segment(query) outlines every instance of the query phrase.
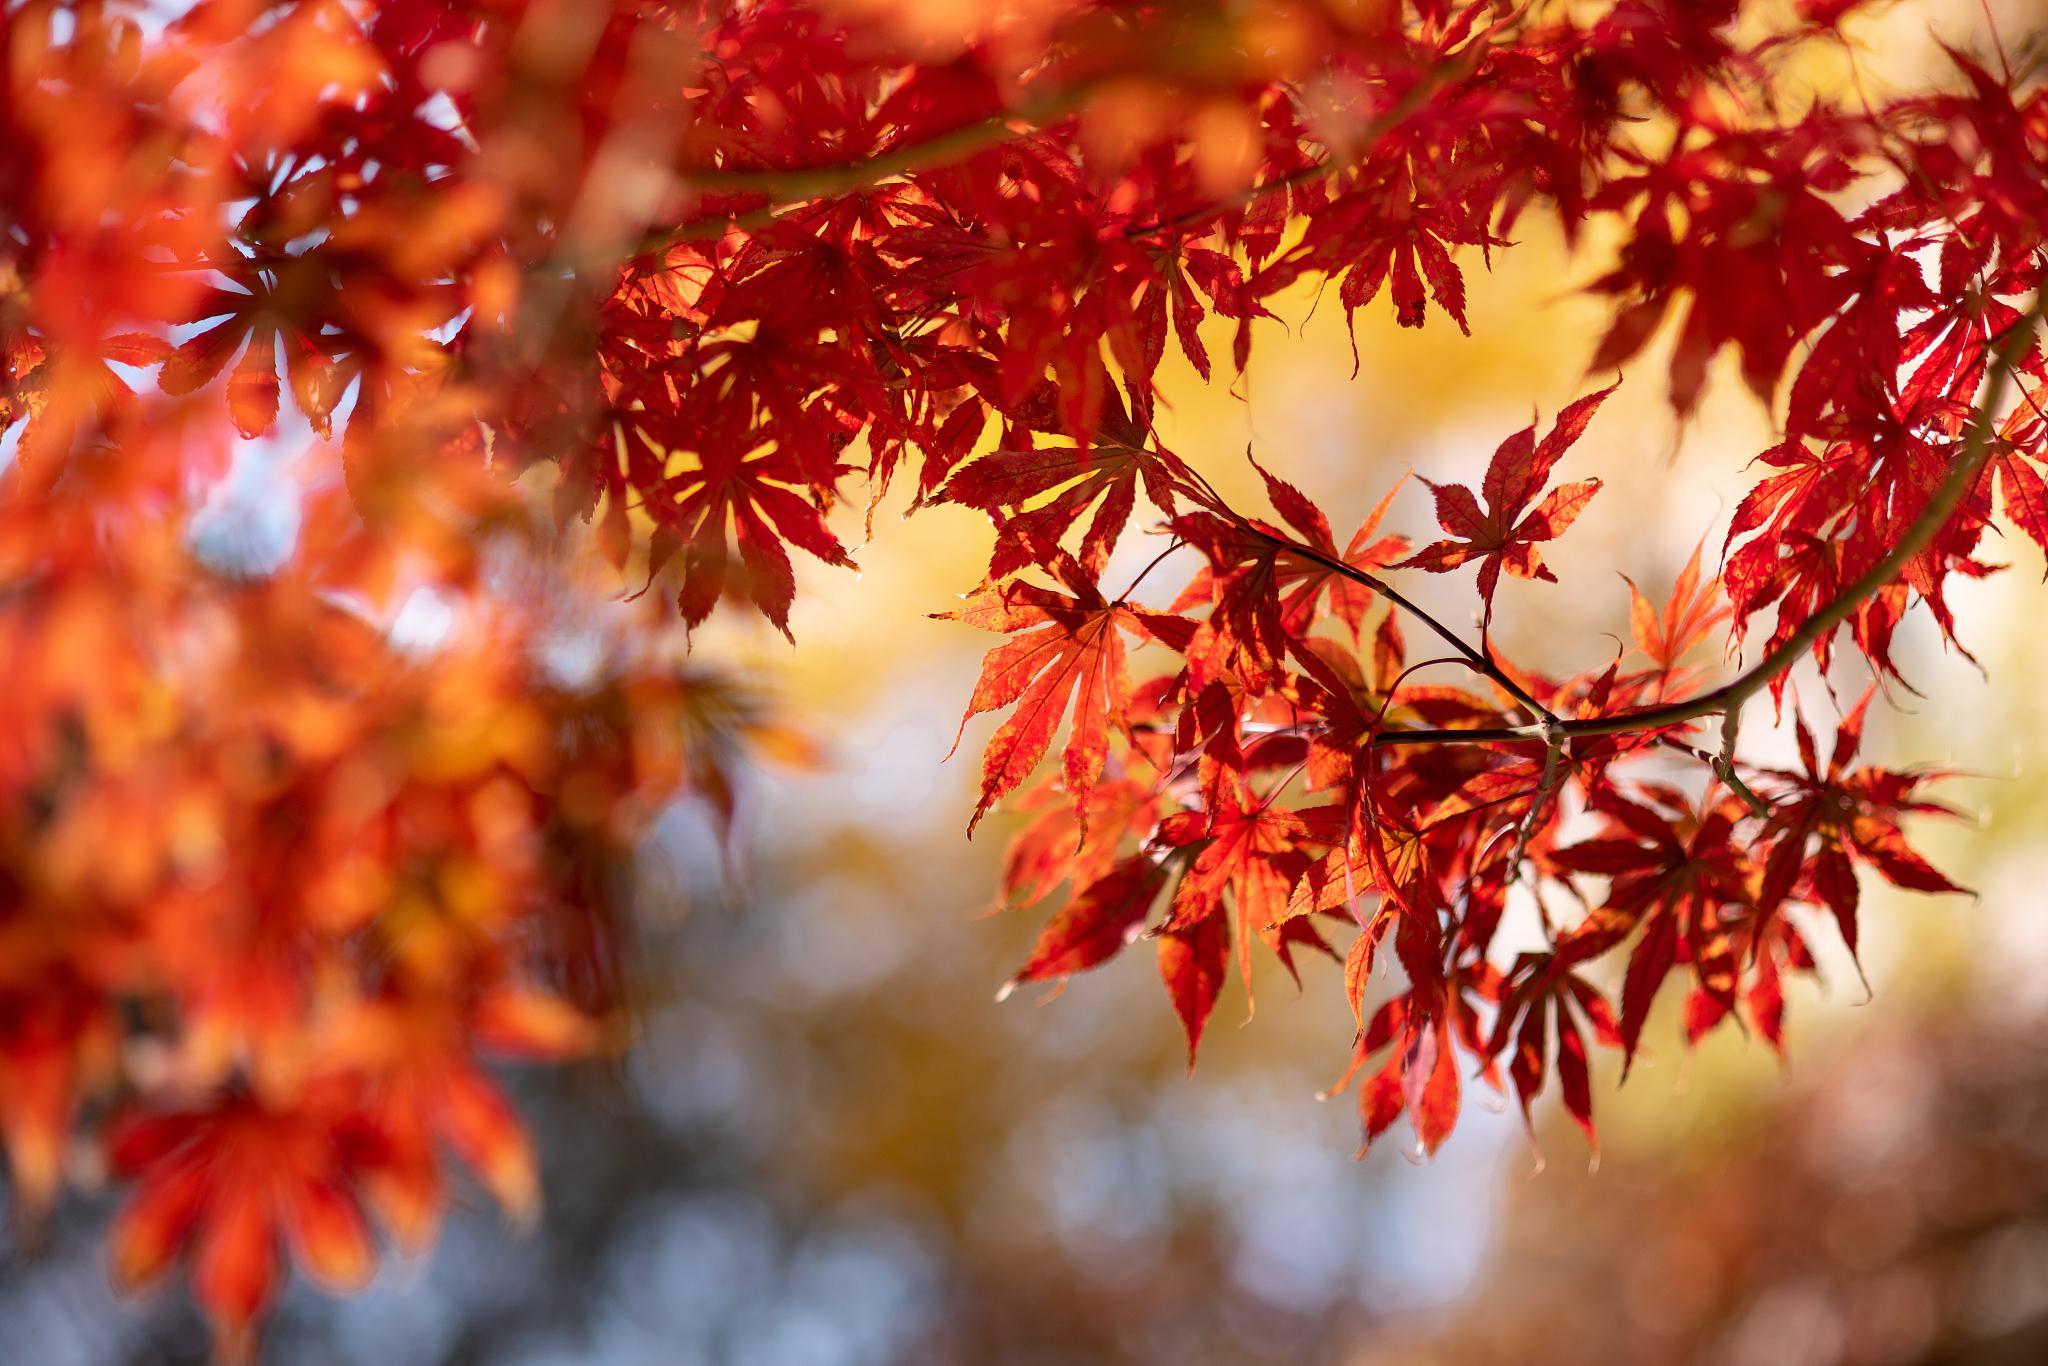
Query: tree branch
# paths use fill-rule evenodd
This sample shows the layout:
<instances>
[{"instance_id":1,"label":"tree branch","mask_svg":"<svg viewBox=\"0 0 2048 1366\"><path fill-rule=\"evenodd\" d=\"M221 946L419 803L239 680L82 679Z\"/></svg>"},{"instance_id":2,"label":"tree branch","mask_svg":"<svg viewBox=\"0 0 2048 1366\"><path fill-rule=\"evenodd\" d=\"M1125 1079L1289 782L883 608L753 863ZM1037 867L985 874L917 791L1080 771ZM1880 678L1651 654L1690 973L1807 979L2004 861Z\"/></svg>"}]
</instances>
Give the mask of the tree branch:
<instances>
[{"instance_id":1,"label":"tree branch","mask_svg":"<svg viewBox=\"0 0 2048 1366\"><path fill-rule=\"evenodd\" d=\"M1755 665L1727 684L1692 698L1621 712L1610 716L1558 721L1555 729L1567 738L1637 733L1681 724L1710 714L1732 712L1790 668L1826 633L1845 621L1862 604L1896 579L1906 563L1934 540L1967 493L1993 452L1996 415L2016 368L2048 306L2048 291L2041 291L2030 308L1999 338L1990 384L1975 413L1962 452L1906 531L1884 557L1840 592ZM1460 729L1419 729L1379 732L1369 739L1372 745L1407 745L1433 743L1496 743L1543 739L1546 730L1540 726Z\"/></svg>"}]
</instances>

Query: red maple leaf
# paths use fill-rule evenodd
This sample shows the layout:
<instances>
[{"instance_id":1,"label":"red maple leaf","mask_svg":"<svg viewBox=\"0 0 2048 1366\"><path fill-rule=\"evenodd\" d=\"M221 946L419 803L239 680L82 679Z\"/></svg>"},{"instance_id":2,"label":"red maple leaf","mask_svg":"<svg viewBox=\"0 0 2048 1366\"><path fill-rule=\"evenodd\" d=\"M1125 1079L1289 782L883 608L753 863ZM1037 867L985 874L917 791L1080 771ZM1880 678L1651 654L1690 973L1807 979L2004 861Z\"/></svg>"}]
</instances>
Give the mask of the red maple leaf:
<instances>
[{"instance_id":1,"label":"red maple leaf","mask_svg":"<svg viewBox=\"0 0 2048 1366\"><path fill-rule=\"evenodd\" d=\"M1852 957L1859 944L1857 863L1867 864L1896 886L1931 893L1964 891L1907 845L1899 820L1907 812L1954 815L1950 808L1917 795L1920 785L1939 774L1894 771L1852 764L1860 745L1871 691L1867 691L1839 724L1833 748L1824 767L1803 717L1794 716L1802 773L1771 772L1764 791L1774 800L1766 837L1765 872L1757 903L1766 915L1805 884L1810 898L1830 911Z\"/></svg>"},{"instance_id":2,"label":"red maple leaf","mask_svg":"<svg viewBox=\"0 0 2048 1366\"><path fill-rule=\"evenodd\" d=\"M1568 404L1539 444L1533 424L1505 440L1492 457L1481 488L1485 508L1465 486L1428 483L1435 495L1438 520L1451 537L1431 544L1397 566L1444 573L1475 558L1481 561L1477 584L1490 623L1493 597L1502 568L1518 577L1556 582L1536 546L1561 534L1576 519L1602 484L1597 478L1563 485L1535 503L1559 458L1576 441L1615 385Z\"/></svg>"},{"instance_id":3,"label":"red maple leaf","mask_svg":"<svg viewBox=\"0 0 2048 1366\"><path fill-rule=\"evenodd\" d=\"M345 1090L323 1084L287 1107L273 1108L247 1096L225 1096L209 1107L164 1114L137 1113L124 1120L110 1144L116 1169L141 1176L136 1193L119 1218L111 1238L116 1275L124 1285L144 1285L160 1277L188 1242L194 1251L194 1295L215 1322L225 1356L246 1355L255 1318L271 1298L279 1275L280 1243L288 1240L300 1264L327 1285L353 1289L366 1281L375 1263L370 1233L353 1191L357 1173L348 1145L348 1128L356 1119Z\"/></svg>"},{"instance_id":4,"label":"red maple leaf","mask_svg":"<svg viewBox=\"0 0 2048 1366\"><path fill-rule=\"evenodd\" d=\"M1706 640L1715 628L1730 620L1731 610L1722 599L1719 580L1713 577L1702 583L1700 569L1701 545L1697 545L1675 581L1662 612L1645 598L1632 579L1627 579L1631 600L1631 631L1637 647L1652 660L1662 674L1669 675L1688 652Z\"/></svg>"},{"instance_id":5,"label":"red maple leaf","mask_svg":"<svg viewBox=\"0 0 2048 1366\"><path fill-rule=\"evenodd\" d=\"M1551 861L1565 871L1597 874L1610 880L1605 902L1558 941L1557 965L1573 969L1636 935L1623 987L1619 1031L1627 1067L1632 1061L1652 1003L1663 980L1676 965L1686 961L1704 976L1703 960L1722 932L1723 909L1747 903L1747 864L1743 846L1735 838L1735 817L1739 810L1728 797L1696 807L1680 793L1651 788L1649 806L1609 790L1599 794L1592 806L1607 821L1608 833L1552 852Z\"/></svg>"},{"instance_id":6,"label":"red maple leaf","mask_svg":"<svg viewBox=\"0 0 2048 1366\"><path fill-rule=\"evenodd\" d=\"M1585 1039L1575 1015L1583 1015L1596 1040L1608 1046L1620 1046L1620 1031L1608 1001L1556 952L1522 954L1507 977L1488 1050L1497 1054L1514 1041L1509 1074L1526 1121L1532 1124L1530 1106L1545 1082L1551 1061L1551 1040L1554 1034L1556 1071L1564 1105L1597 1151L1598 1140L1592 1114L1589 1065Z\"/></svg>"},{"instance_id":7,"label":"red maple leaf","mask_svg":"<svg viewBox=\"0 0 2048 1366\"><path fill-rule=\"evenodd\" d=\"M1062 978L1105 961L1135 939L1143 921L1166 881L1166 869L1149 857L1136 855L1123 859L1105 875L1077 891L1040 934L1026 962L1011 980L1011 987L1021 982Z\"/></svg>"},{"instance_id":8,"label":"red maple leaf","mask_svg":"<svg viewBox=\"0 0 2048 1366\"><path fill-rule=\"evenodd\" d=\"M1163 449L1152 448L1145 430L1117 403L1110 404L1100 431L1087 446L1036 446L1024 435L1023 444L1006 446L970 462L955 473L942 493L948 501L988 513L998 525L989 571L990 581L1000 580L1059 551L1061 540L1092 506L1096 509L1075 552L1082 566L1099 575L1130 516L1140 487L1163 515L1173 515L1175 490L1191 487L1192 477L1178 457Z\"/></svg>"},{"instance_id":9,"label":"red maple leaf","mask_svg":"<svg viewBox=\"0 0 2048 1366\"><path fill-rule=\"evenodd\" d=\"M657 572L680 548L684 553L679 604L684 621L693 627L707 618L734 576L729 563L727 528L730 523L745 573L741 581L747 595L776 628L789 637L788 616L795 592L794 572L783 542L798 546L829 565L856 567L816 506L795 491L800 472L776 448L765 448L743 456L715 447L664 480L649 494L649 509L657 524L650 563Z\"/></svg>"},{"instance_id":10,"label":"red maple leaf","mask_svg":"<svg viewBox=\"0 0 2048 1366\"><path fill-rule=\"evenodd\" d=\"M1189 1068L1192 1072L1204 1026L1216 1003L1228 970L1231 941L1229 927L1223 915L1212 915L1180 928L1168 928L1159 935L1158 952L1159 971L1187 1037Z\"/></svg>"},{"instance_id":11,"label":"red maple leaf","mask_svg":"<svg viewBox=\"0 0 2048 1366\"><path fill-rule=\"evenodd\" d=\"M1164 930L1179 933L1211 920L1224 925L1234 917L1234 943L1248 999L1251 995L1251 939L1258 934L1285 962L1288 954L1287 936L1307 930L1307 922L1287 916L1290 891L1312 861L1308 849L1341 837L1342 817L1334 806L1295 811L1272 799L1250 804L1236 774L1213 783L1211 810L1180 813L1163 822L1156 840L1164 846L1199 850L1177 886ZM1226 892L1231 903L1226 917Z\"/></svg>"},{"instance_id":12,"label":"red maple leaf","mask_svg":"<svg viewBox=\"0 0 2048 1366\"><path fill-rule=\"evenodd\" d=\"M998 729L985 750L981 798L969 824L970 832L994 803L1028 778L1048 749L1071 701L1074 719L1064 753L1064 775L1069 798L1084 820L1089 799L1104 768L1111 726L1124 726L1131 690L1125 664L1123 628L1183 647L1192 628L1184 619L1108 601L1078 563L1062 552L1053 561L1053 571L1068 592L1017 581L981 590L962 611L934 615L991 630L1020 633L985 656L981 675L961 723L980 713L1014 705L1018 708Z\"/></svg>"}]
</instances>

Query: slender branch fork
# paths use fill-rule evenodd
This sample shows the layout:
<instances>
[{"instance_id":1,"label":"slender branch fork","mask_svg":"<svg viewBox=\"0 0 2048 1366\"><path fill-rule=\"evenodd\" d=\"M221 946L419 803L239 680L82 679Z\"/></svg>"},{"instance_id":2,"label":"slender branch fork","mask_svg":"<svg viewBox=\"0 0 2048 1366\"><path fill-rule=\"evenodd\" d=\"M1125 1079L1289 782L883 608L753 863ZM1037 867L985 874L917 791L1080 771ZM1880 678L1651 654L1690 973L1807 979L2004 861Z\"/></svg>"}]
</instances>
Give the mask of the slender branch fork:
<instances>
[{"instance_id":1,"label":"slender branch fork","mask_svg":"<svg viewBox=\"0 0 2048 1366\"><path fill-rule=\"evenodd\" d=\"M2048 290L2040 290L2028 310L1993 339L1997 343L1987 390L1975 410L1962 451L1923 508L1887 554L1813 614L1764 658L1729 682L1693 697L1592 718L1561 719L1535 702L1498 665L1371 574L1313 548L1253 527L1266 540L1377 592L1424 623L1540 719L1536 724L1518 727L1379 730L1366 742L1372 746L1448 743L1498 743L1541 740L1554 745L1574 738L1650 732L1718 713L1732 720L1746 701L1792 667L1826 633L1843 623L1865 602L1896 579L1910 560L1934 540L1967 494L1995 450L1994 432L2006 390L2048 307Z\"/></svg>"}]
</instances>

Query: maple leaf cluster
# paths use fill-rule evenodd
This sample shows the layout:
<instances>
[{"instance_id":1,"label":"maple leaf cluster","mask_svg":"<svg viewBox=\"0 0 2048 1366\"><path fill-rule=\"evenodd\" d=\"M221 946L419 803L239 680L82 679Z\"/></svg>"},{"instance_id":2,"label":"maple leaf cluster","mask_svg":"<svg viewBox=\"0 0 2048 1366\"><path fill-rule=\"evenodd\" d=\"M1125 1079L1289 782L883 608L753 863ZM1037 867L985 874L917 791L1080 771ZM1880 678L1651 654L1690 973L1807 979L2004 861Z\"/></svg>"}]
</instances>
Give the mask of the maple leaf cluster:
<instances>
[{"instance_id":1,"label":"maple leaf cluster","mask_svg":"<svg viewBox=\"0 0 2048 1366\"><path fill-rule=\"evenodd\" d=\"M654 815L686 792L728 812L735 755L777 733L745 695L700 669L570 626L583 597L497 548L397 596L447 613L446 639L410 641L377 586L419 566L386 560L392 541L370 544L338 478L308 490L296 554L271 575L237 576L176 518L177 447L214 427L168 433L113 430L110 445L74 456L92 496L18 493L0 513L0 565L13 589L0 607L0 666L10 683L0 782L0 1113L14 1198L31 1214L55 1196L81 1131L103 1137L110 1171L137 1183L111 1234L114 1272L125 1285L154 1281L189 1247L195 1297L217 1324L224 1358L239 1355L281 1278L283 1249L324 1285L359 1286L376 1265L372 1217L400 1247L423 1247L461 1190L451 1158L513 1215L529 1219L539 1205L535 1155L488 1061L564 1059L621 1043L623 922L610 885ZM550 650L586 653L571 669L548 668Z\"/></svg>"},{"instance_id":2,"label":"maple leaf cluster","mask_svg":"<svg viewBox=\"0 0 2048 1366\"><path fill-rule=\"evenodd\" d=\"M651 807L680 791L724 792L722 757L753 725L707 681L630 653L594 687L551 686L527 664L547 614L486 564L490 544L586 545L637 612L696 626L735 600L787 634L802 556L850 568L834 510L908 481L915 506L958 505L993 525L989 571L953 619L999 633L967 713L998 712L973 821L1007 799L1028 815L1003 875L1013 904L1068 893L1018 977L1060 979L1149 939L1193 1052L1235 963L1326 953L1342 961L1367 1139L1407 1114L1426 1150L1450 1133L1468 1078L1532 1099L1550 1080L1589 1133L1591 1044L1634 1056L1659 987L1679 974L1690 1037L1736 1015L1778 1043L1787 975L1813 971L1809 932L1829 920L1855 949L1858 866L1918 891L1951 888L1902 836L1932 774L1857 765L1862 704L1793 773L1750 762L1735 744L1742 705L1847 635L1880 681L1911 601L1953 638L1949 578L1981 576L1995 509L2048 546L2038 309L2048 211L2048 104L2028 74L1954 52L1952 80L1879 103L1787 96L1780 73L1862 7L1643 0L1571 6L1444 0L1048 0L967 8L792 0L206 0L171 20L113 0L24 0L0 32L0 351L7 450L0 655L14 689L0 762L3 1128L18 1191L46 1199L81 1111L112 1099L112 1160L139 1183L114 1243L123 1273L143 1279L190 1246L195 1290L235 1346L273 1292L281 1242L333 1282L369 1267L366 1203L401 1237L422 1237L445 1200L444 1148L515 1208L531 1201L530 1164L478 1050L558 1054L595 1042L585 1001L557 981L592 945L550 942ZM1783 421L1711 576L1695 555L1661 608L1630 584L1628 657L1556 678L1505 659L1490 632L1506 579L1555 583L1542 551L1597 501L1597 478L1556 479L1611 387L1501 442L1478 489L1431 482L1441 539L1383 530L1392 495L1343 542L1306 494L1260 468L1272 514L1235 508L1156 436L1159 375L1172 347L1201 378L1239 370L1282 295L1333 281L1342 307L1467 329L1467 276L1535 215L1608 250L1589 288L1612 307L1588 369L1603 378L1668 334L1672 408L1690 414L1722 349ZM302 429L335 459L291 499L305 522L284 565L241 580L206 565L188 537L233 431L260 449ZM443 585L492 627L422 661L371 626L400 585ZM1165 608L1106 574L1147 531L1202 563ZM1476 569L1476 641L1417 608L1402 578ZM1701 659L1777 608L1761 657L1731 678ZM1418 629L1452 653L1411 658Z\"/></svg>"},{"instance_id":3,"label":"maple leaf cluster","mask_svg":"<svg viewBox=\"0 0 2048 1366\"><path fill-rule=\"evenodd\" d=\"M245 1359L291 1264L331 1289L360 1287L377 1267L380 1243L422 1249L451 1207L485 1193L517 1221L538 1215L538 1162L502 1079L503 1064L583 1057L626 1042L630 931L619 896L633 849L662 810L687 797L727 822L742 758L797 743L745 688L682 657L661 605L618 606L618 579L559 533L531 493L488 468L487 438L458 386L407 373L427 353L454 355L419 331L443 320L420 296L454 296L420 166L459 149L392 126L401 155L342 131L324 166L293 176L376 67L353 10L315 5L272 26L203 7L185 19L201 36L151 47L115 8L30 6L0 26L12 85L0 171L10 232L0 247L0 427L8 428L0 528L0 1134L16 1217L30 1231L65 1185L130 1184L109 1236L113 1276L139 1288L184 1265L225 1360ZM170 96L203 60L253 102L223 128ZM345 141L417 199L372 231L364 168L349 169ZM322 247L241 270L225 258L311 233ZM308 426L278 431L282 372ZM276 176L291 202L232 203ZM256 152L253 128L305 145ZM346 422L346 458L326 437Z\"/></svg>"}]
</instances>

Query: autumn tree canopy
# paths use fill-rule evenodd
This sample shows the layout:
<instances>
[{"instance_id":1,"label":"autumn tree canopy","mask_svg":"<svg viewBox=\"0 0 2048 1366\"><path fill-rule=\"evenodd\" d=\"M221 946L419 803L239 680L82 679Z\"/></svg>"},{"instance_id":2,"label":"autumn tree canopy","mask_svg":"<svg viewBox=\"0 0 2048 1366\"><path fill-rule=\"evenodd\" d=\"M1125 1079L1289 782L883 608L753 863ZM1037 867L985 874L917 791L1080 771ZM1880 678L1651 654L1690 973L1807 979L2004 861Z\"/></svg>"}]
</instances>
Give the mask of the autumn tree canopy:
<instances>
[{"instance_id":1,"label":"autumn tree canopy","mask_svg":"<svg viewBox=\"0 0 2048 1366\"><path fill-rule=\"evenodd\" d=\"M118 0L10 0L0 121L0 425L7 429L0 530L0 1109L13 1201L30 1212L100 1167L132 1185L109 1242L119 1277L148 1283L182 1258L227 1358L246 1354L289 1262L327 1285L360 1283L384 1239L425 1244L461 1170L518 1213L538 1199L527 1141L485 1061L614 1047L629 1029L616 985L629 938L612 875L659 809L687 797L724 811L733 763L802 744L680 637L717 612L756 612L787 634L798 558L852 570L848 535L894 485L993 525L988 573L945 618L997 635L965 714L996 713L969 830L1000 803L1027 813L1003 874L1009 904L1058 903L1016 981L1056 980L1119 956L1152 956L1193 1053L1227 980L1261 954L1337 957L1350 1000L1350 1081L1369 1143L1405 1115L1425 1151L1445 1141L1473 1084L1531 1103L1548 1087L1592 1137L1592 1052L1632 1061L1659 992L1679 993L1690 1039L1736 1018L1774 1047L1817 921L1857 947L1859 870L1924 893L1957 890L1906 842L1937 773L1876 766L1859 753L1869 690L1829 733L1786 682L1800 659L1857 661L1875 691L1903 685L1890 647L1909 609L1956 642L1947 585L1983 573L1996 515L2048 546L2039 290L2048 235L2048 105L2025 62L1957 51L1933 88L1830 100L1785 76L1813 48L1850 51L1857 1L1013 0L999 5L818 0L208 0L180 11ZM1409 327L1467 328L1467 292L1537 219L1579 244L1610 326L1583 339L1584 396L1500 441L1477 488L1430 480L1438 527L1390 525L1388 507L1322 509L1256 449L1264 505L1237 505L1156 436L1157 372L1171 349L1217 386L1242 372L1281 295L1307 284ZM1551 677L1504 655L1491 630L1527 592L1567 593L1543 558L1602 488L1573 450L1617 384L1662 385L1686 417L1724 349L1779 428L1728 531L1668 586L1599 586L1632 644L1584 641L1580 671ZM1436 573L1472 584L1474 629L1424 612L1407 589ZM1797 728L1797 769L1753 762L1738 731L1782 715ZM1497 937L1512 896L1537 908L1542 946L1511 953ZM306 427L309 452L263 481L249 456ZM1108 573L1125 543L1158 549L1142 573ZM1667 376L1636 359L1668 343Z\"/></svg>"}]
</instances>

